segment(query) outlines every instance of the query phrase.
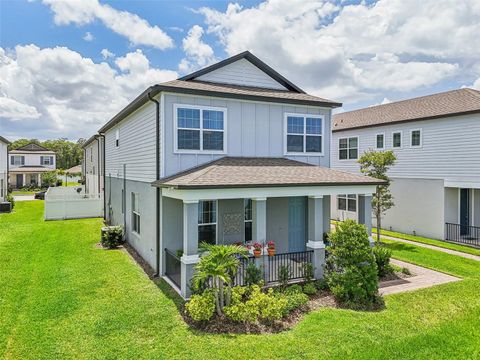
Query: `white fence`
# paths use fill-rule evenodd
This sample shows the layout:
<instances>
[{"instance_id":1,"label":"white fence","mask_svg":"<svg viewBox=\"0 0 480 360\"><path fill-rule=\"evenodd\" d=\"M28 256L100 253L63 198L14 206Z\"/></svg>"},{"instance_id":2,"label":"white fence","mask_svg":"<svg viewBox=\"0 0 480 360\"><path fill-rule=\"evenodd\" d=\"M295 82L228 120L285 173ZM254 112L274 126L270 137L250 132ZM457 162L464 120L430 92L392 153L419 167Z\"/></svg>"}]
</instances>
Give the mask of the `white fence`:
<instances>
[{"instance_id":1,"label":"white fence","mask_svg":"<svg viewBox=\"0 0 480 360\"><path fill-rule=\"evenodd\" d=\"M72 219L78 218L99 217L103 216L103 197L100 195L86 195L82 186L77 187L50 187L45 195L45 212L44 216L45 220Z\"/></svg>"}]
</instances>

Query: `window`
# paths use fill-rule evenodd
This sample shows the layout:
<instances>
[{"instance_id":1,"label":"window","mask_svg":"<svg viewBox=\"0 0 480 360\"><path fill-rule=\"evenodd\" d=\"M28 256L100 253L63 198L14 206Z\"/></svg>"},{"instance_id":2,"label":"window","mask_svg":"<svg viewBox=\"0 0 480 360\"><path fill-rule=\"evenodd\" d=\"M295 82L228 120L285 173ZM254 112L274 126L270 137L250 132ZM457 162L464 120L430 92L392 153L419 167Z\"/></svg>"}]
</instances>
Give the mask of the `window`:
<instances>
[{"instance_id":1,"label":"window","mask_svg":"<svg viewBox=\"0 0 480 360\"><path fill-rule=\"evenodd\" d=\"M252 239L252 200L250 199L244 199L244 218L245 238L245 242L253 240Z\"/></svg>"},{"instance_id":2,"label":"window","mask_svg":"<svg viewBox=\"0 0 480 360\"><path fill-rule=\"evenodd\" d=\"M40 164L43 165L53 165L53 156L41 156L40 159Z\"/></svg>"},{"instance_id":3,"label":"window","mask_svg":"<svg viewBox=\"0 0 480 360\"><path fill-rule=\"evenodd\" d=\"M90 161L93 162L93 150L94 149L90 148Z\"/></svg>"},{"instance_id":4,"label":"window","mask_svg":"<svg viewBox=\"0 0 480 360\"><path fill-rule=\"evenodd\" d=\"M401 140L402 134L401 132L394 132L392 135L392 144L393 148L401 148L402 142L402 138Z\"/></svg>"},{"instance_id":5,"label":"window","mask_svg":"<svg viewBox=\"0 0 480 360\"><path fill-rule=\"evenodd\" d=\"M137 193L133 193L132 191L132 197L131 195L132 201L132 231L138 234L140 234L141 230L141 226L139 207L139 194Z\"/></svg>"},{"instance_id":6,"label":"window","mask_svg":"<svg viewBox=\"0 0 480 360\"><path fill-rule=\"evenodd\" d=\"M384 142L385 134L376 134L376 149L384 149L385 145Z\"/></svg>"},{"instance_id":7,"label":"window","mask_svg":"<svg viewBox=\"0 0 480 360\"><path fill-rule=\"evenodd\" d=\"M196 151L219 152L223 152L225 147L224 144L224 137L226 110L217 108L191 107L182 107L175 104L176 114L175 112L176 119L177 135L176 150L185 151Z\"/></svg>"},{"instance_id":8,"label":"window","mask_svg":"<svg viewBox=\"0 0 480 360\"><path fill-rule=\"evenodd\" d=\"M354 194L350 194L346 195L345 194L341 195L337 195L337 209L345 211L356 212L357 208L357 202L356 195Z\"/></svg>"},{"instance_id":9,"label":"window","mask_svg":"<svg viewBox=\"0 0 480 360\"><path fill-rule=\"evenodd\" d=\"M25 158L24 156L20 156L16 155L11 157L11 165L24 165L25 163Z\"/></svg>"},{"instance_id":10,"label":"window","mask_svg":"<svg viewBox=\"0 0 480 360\"><path fill-rule=\"evenodd\" d=\"M216 234L217 216L216 209L217 205L216 201L209 200L207 201L199 201L198 206L198 243L205 242L211 244L216 244Z\"/></svg>"},{"instance_id":11,"label":"window","mask_svg":"<svg viewBox=\"0 0 480 360\"><path fill-rule=\"evenodd\" d=\"M349 138L340 138L339 141L339 159L342 160L353 159L357 159L358 157L358 137L351 137Z\"/></svg>"},{"instance_id":12,"label":"window","mask_svg":"<svg viewBox=\"0 0 480 360\"><path fill-rule=\"evenodd\" d=\"M323 116L293 114L286 114L286 153L314 153L321 154L323 147L322 141L323 135Z\"/></svg>"},{"instance_id":13,"label":"window","mask_svg":"<svg viewBox=\"0 0 480 360\"><path fill-rule=\"evenodd\" d=\"M118 128L115 133L116 138L115 142L115 146L118 147L119 147L119 139L120 135L119 130Z\"/></svg>"},{"instance_id":14,"label":"window","mask_svg":"<svg viewBox=\"0 0 480 360\"><path fill-rule=\"evenodd\" d=\"M411 131L411 147L421 147L422 145L422 140L421 131L420 129L416 129Z\"/></svg>"}]
</instances>

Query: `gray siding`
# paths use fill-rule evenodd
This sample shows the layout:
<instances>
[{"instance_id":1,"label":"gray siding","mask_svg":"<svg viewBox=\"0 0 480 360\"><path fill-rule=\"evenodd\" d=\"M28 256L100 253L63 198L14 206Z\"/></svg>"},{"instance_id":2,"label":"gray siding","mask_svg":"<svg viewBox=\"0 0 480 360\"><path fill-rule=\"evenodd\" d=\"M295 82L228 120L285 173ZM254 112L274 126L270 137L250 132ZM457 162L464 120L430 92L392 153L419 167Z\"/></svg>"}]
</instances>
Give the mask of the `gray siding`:
<instances>
[{"instance_id":1,"label":"gray siding","mask_svg":"<svg viewBox=\"0 0 480 360\"><path fill-rule=\"evenodd\" d=\"M156 148L155 143L156 139L155 106L152 102L149 102L115 126L108 130L105 135L106 147L106 175L111 174L112 177L121 177L123 173L123 164L126 164L126 175L127 179L132 180L150 182L154 181L156 177L155 173L156 169L155 164L156 157L155 150ZM116 134L118 128L120 136L118 148L115 146Z\"/></svg>"},{"instance_id":2,"label":"gray siding","mask_svg":"<svg viewBox=\"0 0 480 360\"><path fill-rule=\"evenodd\" d=\"M456 224L459 223L459 188L445 188L445 222L452 223Z\"/></svg>"},{"instance_id":3,"label":"gray siding","mask_svg":"<svg viewBox=\"0 0 480 360\"><path fill-rule=\"evenodd\" d=\"M165 114L165 142L164 146L165 166L163 176L167 176L226 155L199 154L180 154L174 152L174 104L181 104L211 106L227 108L227 121L226 128L227 148L226 154L230 156L284 157L284 113L320 114L325 116L324 133L323 139L324 145L324 156L287 156L293 159L317 165L329 167L330 135L331 110L315 107L290 106L286 105L232 100L225 100L212 98L166 94L164 108Z\"/></svg>"},{"instance_id":4,"label":"gray siding","mask_svg":"<svg viewBox=\"0 0 480 360\"><path fill-rule=\"evenodd\" d=\"M338 139L347 136L359 136L359 155L369 149L375 149L375 134L380 133L385 133L386 147L387 151L392 148L397 157L397 163L389 172L390 177L427 178L443 179L454 181L458 180L479 182L480 176L480 142L478 138L480 131L480 114L474 114L440 119L410 122L396 125L390 125L354 130L334 132L332 136L332 145L331 162L332 168L354 172L359 172L359 167L356 160L338 160ZM422 129L422 148L410 148L410 131L414 129ZM397 150L392 147L392 133L396 131L402 131L402 148Z\"/></svg>"},{"instance_id":5,"label":"gray siding","mask_svg":"<svg viewBox=\"0 0 480 360\"><path fill-rule=\"evenodd\" d=\"M87 194L97 194L103 192L103 138L101 137L97 139L92 141L85 149L85 157L84 161L85 167L85 174L86 183L85 185ZM99 180L100 182L100 188L99 185Z\"/></svg>"}]
</instances>

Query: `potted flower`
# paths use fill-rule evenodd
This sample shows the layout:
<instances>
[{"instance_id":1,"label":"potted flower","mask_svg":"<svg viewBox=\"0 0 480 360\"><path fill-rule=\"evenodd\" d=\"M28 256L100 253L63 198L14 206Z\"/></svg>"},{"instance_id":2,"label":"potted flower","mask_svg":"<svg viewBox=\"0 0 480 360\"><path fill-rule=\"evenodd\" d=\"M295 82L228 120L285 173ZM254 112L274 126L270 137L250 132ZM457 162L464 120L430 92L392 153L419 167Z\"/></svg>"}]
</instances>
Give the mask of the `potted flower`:
<instances>
[{"instance_id":1,"label":"potted flower","mask_svg":"<svg viewBox=\"0 0 480 360\"><path fill-rule=\"evenodd\" d=\"M267 247L268 255L270 256L274 256L275 254L275 245L274 241L268 241L267 243Z\"/></svg>"},{"instance_id":2,"label":"potted flower","mask_svg":"<svg viewBox=\"0 0 480 360\"><path fill-rule=\"evenodd\" d=\"M262 253L262 245L259 243L257 242L253 244L253 253L256 258L260 257Z\"/></svg>"}]
</instances>

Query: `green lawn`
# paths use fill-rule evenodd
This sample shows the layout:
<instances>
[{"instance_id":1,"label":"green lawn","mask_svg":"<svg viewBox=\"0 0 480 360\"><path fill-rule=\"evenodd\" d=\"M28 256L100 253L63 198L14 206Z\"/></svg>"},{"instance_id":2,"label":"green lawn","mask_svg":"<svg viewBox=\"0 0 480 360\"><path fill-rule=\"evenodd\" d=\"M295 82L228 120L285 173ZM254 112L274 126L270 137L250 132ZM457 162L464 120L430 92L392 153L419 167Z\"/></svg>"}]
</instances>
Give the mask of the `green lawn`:
<instances>
[{"instance_id":1,"label":"green lawn","mask_svg":"<svg viewBox=\"0 0 480 360\"><path fill-rule=\"evenodd\" d=\"M465 280L415 292L386 296L386 309L379 312L361 312L333 309L322 309L309 314L292 330L276 335L206 335L189 329L181 320L176 304L178 300L161 280L158 286L149 280L125 252L118 250L108 251L95 248L101 225L100 219L42 222L43 202L18 202L14 214L0 214L0 359L23 359L152 359L293 358L376 359L399 358L413 359L452 358L480 358L480 263L435 251L400 243L388 242L396 257L460 276Z\"/></svg>"},{"instance_id":2,"label":"green lawn","mask_svg":"<svg viewBox=\"0 0 480 360\"><path fill-rule=\"evenodd\" d=\"M18 190L12 191L12 195L17 196L28 195L32 195L41 190L32 191L34 190L30 190L20 189L22 190Z\"/></svg>"}]
</instances>

